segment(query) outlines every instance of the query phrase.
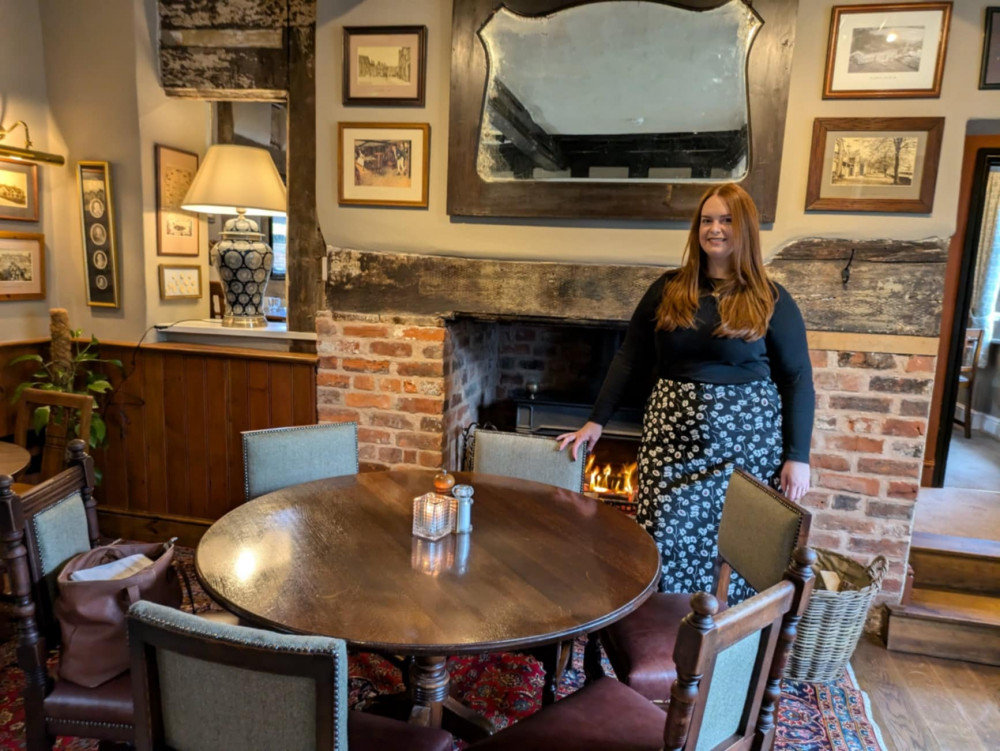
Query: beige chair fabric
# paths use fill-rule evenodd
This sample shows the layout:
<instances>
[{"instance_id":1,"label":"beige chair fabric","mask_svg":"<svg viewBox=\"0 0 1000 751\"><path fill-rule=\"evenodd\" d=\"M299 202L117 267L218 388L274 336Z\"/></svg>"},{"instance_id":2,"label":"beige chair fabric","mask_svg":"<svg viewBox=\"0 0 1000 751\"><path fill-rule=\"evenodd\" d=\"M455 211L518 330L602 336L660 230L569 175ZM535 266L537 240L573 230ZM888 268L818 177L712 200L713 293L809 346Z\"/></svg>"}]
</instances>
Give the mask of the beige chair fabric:
<instances>
[{"instance_id":1,"label":"beige chair fabric","mask_svg":"<svg viewBox=\"0 0 1000 751\"><path fill-rule=\"evenodd\" d=\"M576 460L572 459L569 449L559 452L557 441L553 438L524 434L479 429L474 434L473 471L544 483L581 493L583 486L583 477L586 460L586 449L580 452Z\"/></svg>"}]
</instances>

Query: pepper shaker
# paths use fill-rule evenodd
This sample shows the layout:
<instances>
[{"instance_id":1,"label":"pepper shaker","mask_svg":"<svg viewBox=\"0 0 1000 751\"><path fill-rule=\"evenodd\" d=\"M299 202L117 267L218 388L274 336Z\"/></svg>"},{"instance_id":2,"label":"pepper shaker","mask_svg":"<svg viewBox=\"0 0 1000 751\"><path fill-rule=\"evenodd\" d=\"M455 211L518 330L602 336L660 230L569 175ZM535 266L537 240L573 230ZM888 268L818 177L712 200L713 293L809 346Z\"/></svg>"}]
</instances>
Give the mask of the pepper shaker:
<instances>
[{"instance_id":1,"label":"pepper shaker","mask_svg":"<svg viewBox=\"0 0 1000 751\"><path fill-rule=\"evenodd\" d=\"M451 489L452 495L456 498L455 533L466 533L471 532L472 528L471 519L471 506L473 502L473 487L469 485L456 485Z\"/></svg>"}]
</instances>

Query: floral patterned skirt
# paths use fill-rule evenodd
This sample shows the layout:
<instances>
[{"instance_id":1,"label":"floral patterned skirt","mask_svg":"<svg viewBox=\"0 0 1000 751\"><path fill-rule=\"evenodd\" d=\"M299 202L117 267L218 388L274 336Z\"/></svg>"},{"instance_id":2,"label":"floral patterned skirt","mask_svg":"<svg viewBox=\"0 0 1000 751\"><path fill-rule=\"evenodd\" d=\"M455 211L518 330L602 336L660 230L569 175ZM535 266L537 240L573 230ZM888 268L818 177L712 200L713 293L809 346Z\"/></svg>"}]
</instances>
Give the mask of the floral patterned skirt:
<instances>
[{"instance_id":1,"label":"floral patterned skirt","mask_svg":"<svg viewBox=\"0 0 1000 751\"><path fill-rule=\"evenodd\" d=\"M660 379L651 393L644 412L642 439L638 456L637 521L652 535L661 555L660 591L687 593L713 590L719 526L726 490L734 468L739 467L776 487L782 463L781 401L774 383L768 379L744 384L704 384ZM754 592L739 576L734 576L730 590L730 605L743 600Z\"/></svg>"}]
</instances>

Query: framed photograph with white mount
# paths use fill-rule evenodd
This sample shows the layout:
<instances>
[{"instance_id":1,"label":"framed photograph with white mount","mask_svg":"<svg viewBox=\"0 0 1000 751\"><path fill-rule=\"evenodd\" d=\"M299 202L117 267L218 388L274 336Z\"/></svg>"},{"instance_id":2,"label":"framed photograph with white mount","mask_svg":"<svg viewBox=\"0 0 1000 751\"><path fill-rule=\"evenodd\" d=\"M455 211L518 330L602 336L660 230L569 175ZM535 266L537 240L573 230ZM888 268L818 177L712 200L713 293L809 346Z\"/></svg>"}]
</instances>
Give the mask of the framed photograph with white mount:
<instances>
[{"instance_id":1,"label":"framed photograph with white mount","mask_svg":"<svg viewBox=\"0 0 1000 751\"><path fill-rule=\"evenodd\" d=\"M805 210L826 210L830 211L931 213L932 209L945 119L941 117L901 117L897 118L817 118L814 123Z\"/></svg>"},{"instance_id":2,"label":"framed photograph with white mount","mask_svg":"<svg viewBox=\"0 0 1000 751\"><path fill-rule=\"evenodd\" d=\"M10 232L0 231L0 301L38 300L45 299L46 295L44 234Z\"/></svg>"},{"instance_id":3,"label":"framed photograph with white mount","mask_svg":"<svg viewBox=\"0 0 1000 751\"><path fill-rule=\"evenodd\" d=\"M198 256L200 251L199 240L199 219L198 214L181 209L181 203L198 170L199 158L197 154L157 144L155 150L156 201L157 223L157 254L161 256Z\"/></svg>"},{"instance_id":4,"label":"framed photograph with white mount","mask_svg":"<svg viewBox=\"0 0 1000 751\"><path fill-rule=\"evenodd\" d=\"M940 98L952 6L953 2L916 2L834 6L832 12L823 99L899 98Z\"/></svg>"},{"instance_id":5,"label":"framed photograph with white mount","mask_svg":"<svg viewBox=\"0 0 1000 751\"><path fill-rule=\"evenodd\" d=\"M92 307L119 308L116 240L109 163L100 161L80 161L77 167L82 220L81 224L84 255L87 302Z\"/></svg>"},{"instance_id":6,"label":"framed photograph with white mount","mask_svg":"<svg viewBox=\"0 0 1000 751\"><path fill-rule=\"evenodd\" d=\"M1000 89L1000 7L989 7L985 9L986 14L981 71L980 89Z\"/></svg>"},{"instance_id":7,"label":"framed photograph with white mount","mask_svg":"<svg viewBox=\"0 0 1000 751\"><path fill-rule=\"evenodd\" d=\"M0 159L0 220L7 220L37 222L39 218L38 199L38 173L36 164L14 159Z\"/></svg>"},{"instance_id":8,"label":"framed photograph with white mount","mask_svg":"<svg viewBox=\"0 0 1000 751\"><path fill-rule=\"evenodd\" d=\"M343 27L343 105L348 106L410 106L423 107L425 103L427 26L374 26L370 27Z\"/></svg>"}]
</instances>

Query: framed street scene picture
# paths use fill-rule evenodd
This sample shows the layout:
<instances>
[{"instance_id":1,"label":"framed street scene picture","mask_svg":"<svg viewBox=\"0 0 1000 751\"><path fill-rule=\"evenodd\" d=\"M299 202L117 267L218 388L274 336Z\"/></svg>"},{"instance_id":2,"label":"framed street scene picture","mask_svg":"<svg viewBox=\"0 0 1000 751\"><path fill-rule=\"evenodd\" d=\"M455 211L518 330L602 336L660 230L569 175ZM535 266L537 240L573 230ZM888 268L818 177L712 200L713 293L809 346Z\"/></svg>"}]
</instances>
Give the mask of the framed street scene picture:
<instances>
[{"instance_id":1,"label":"framed street scene picture","mask_svg":"<svg viewBox=\"0 0 1000 751\"><path fill-rule=\"evenodd\" d=\"M157 144L155 148L156 163L157 253L164 256L197 256L199 252L199 225L198 214L182 210L180 206L196 174L199 164L199 158L197 154Z\"/></svg>"},{"instance_id":2,"label":"framed street scene picture","mask_svg":"<svg viewBox=\"0 0 1000 751\"><path fill-rule=\"evenodd\" d=\"M78 179L81 208L85 275L88 306L119 308L118 279L116 241L110 173L108 162L83 161L78 163Z\"/></svg>"},{"instance_id":3,"label":"framed street scene picture","mask_svg":"<svg viewBox=\"0 0 1000 751\"><path fill-rule=\"evenodd\" d=\"M366 205L427 207L428 202L429 138L429 124L411 123L342 123L338 123L338 203L342 205Z\"/></svg>"},{"instance_id":4,"label":"framed street scene picture","mask_svg":"<svg viewBox=\"0 0 1000 751\"><path fill-rule=\"evenodd\" d=\"M44 234L10 232L0 231L0 301L29 300L40 300L46 297L44 242Z\"/></svg>"},{"instance_id":5,"label":"framed street scene picture","mask_svg":"<svg viewBox=\"0 0 1000 751\"><path fill-rule=\"evenodd\" d=\"M980 84L979 89L1000 89L1000 7L989 7L985 9L986 14Z\"/></svg>"},{"instance_id":6,"label":"framed street scene picture","mask_svg":"<svg viewBox=\"0 0 1000 751\"><path fill-rule=\"evenodd\" d=\"M202 298L201 273L201 266L184 264L159 264L159 280L160 296L162 300L187 299L198 299Z\"/></svg>"},{"instance_id":7,"label":"framed street scene picture","mask_svg":"<svg viewBox=\"0 0 1000 751\"><path fill-rule=\"evenodd\" d=\"M932 209L944 126L944 117L901 117L897 118L817 118L814 124L805 209L838 211L931 213Z\"/></svg>"},{"instance_id":8,"label":"framed street scene picture","mask_svg":"<svg viewBox=\"0 0 1000 751\"><path fill-rule=\"evenodd\" d=\"M344 27L343 46L343 105L421 106L425 105L427 26L374 26L370 27Z\"/></svg>"},{"instance_id":9,"label":"framed street scene picture","mask_svg":"<svg viewBox=\"0 0 1000 751\"><path fill-rule=\"evenodd\" d=\"M19 160L0 159L0 220L13 220L37 222L39 218L38 199L38 178L37 165Z\"/></svg>"},{"instance_id":10,"label":"framed street scene picture","mask_svg":"<svg viewBox=\"0 0 1000 751\"><path fill-rule=\"evenodd\" d=\"M952 2L917 2L913 3L882 3L833 7L830 31L823 98L827 99L840 98L935 98L940 96L952 6Z\"/></svg>"}]
</instances>

